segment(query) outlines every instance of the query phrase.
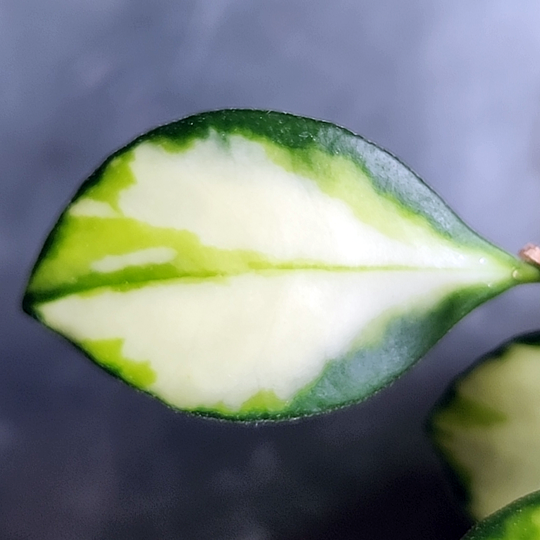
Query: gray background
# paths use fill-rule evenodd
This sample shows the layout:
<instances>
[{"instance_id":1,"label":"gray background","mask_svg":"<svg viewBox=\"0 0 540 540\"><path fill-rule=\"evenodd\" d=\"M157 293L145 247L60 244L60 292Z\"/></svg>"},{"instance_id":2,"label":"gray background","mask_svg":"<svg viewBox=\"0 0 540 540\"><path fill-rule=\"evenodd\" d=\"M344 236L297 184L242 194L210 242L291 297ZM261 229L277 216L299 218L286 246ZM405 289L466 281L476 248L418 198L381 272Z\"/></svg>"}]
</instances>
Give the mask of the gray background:
<instances>
[{"instance_id":1,"label":"gray background","mask_svg":"<svg viewBox=\"0 0 540 540\"><path fill-rule=\"evenodd\" d=\"M325 119L347 126L390 149L420 173L469 224L496 243L515 253L526 241L540 241L540 3L532 1L334 0L148 0L0 0L0 320L0 537L4 539L236 539L240 540L363 539L459 539L467 524L449 497L441 469L421 429L426 413L451 378L479 355L515 333L540 328L540 288L527 285L483 306L461 323L408 376L366 403L327 416L292 424L246 427L193 418L174 413L108 377L60 339L21 313L19 305L25 279L49 228L78 185L110 152L152 126L203 110L228 107L272 108Z\"/></svg>"}]
</instances>

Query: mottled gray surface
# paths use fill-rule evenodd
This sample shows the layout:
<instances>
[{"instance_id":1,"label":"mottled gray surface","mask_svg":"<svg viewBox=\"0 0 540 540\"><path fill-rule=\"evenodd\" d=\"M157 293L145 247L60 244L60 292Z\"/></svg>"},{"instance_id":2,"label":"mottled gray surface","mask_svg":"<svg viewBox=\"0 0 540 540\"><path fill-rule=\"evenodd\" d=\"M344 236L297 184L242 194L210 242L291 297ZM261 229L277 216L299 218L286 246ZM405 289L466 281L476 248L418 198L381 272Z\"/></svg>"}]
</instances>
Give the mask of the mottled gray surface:
<instances>
[{"instance_id":1,"label":"mottled gray surface","mask_svg":"<svg viewBox=\"0 0 540 540\"><path fill-rule=\"evenodd\" d=\"M19 302L25 278L49 227L77 186L107 154L149 127L201 110L235 106L279 109L341 123L392 150L420 173L476 230L513 252L528 240L540 241L540 4L535 1L331 0L151 0L0 0L0 274L2 286L0 389L0 539L72 540L117 539L273 540L382 539L458 540L466 525L446 493L440 468L421 430L425 414L450 378L483 352L517 332L540 328L540 287L522 287L483 307L457 326L414 371L369 402L331 415L295 424L244 427L179 416L106 376L67 344L19 312Z\"/></svg>"}]
</instances>

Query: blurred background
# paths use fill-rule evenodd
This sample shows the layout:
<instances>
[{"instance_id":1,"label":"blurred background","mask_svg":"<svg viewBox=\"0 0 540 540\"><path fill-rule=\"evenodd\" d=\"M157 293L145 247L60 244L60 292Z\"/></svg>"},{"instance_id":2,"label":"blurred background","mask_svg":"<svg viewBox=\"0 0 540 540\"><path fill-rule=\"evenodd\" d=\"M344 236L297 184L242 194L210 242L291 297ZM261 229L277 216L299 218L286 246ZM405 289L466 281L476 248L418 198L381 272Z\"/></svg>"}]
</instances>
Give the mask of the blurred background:
<instances>
[{"instance_id":1,"label":"blurred background","mask_svg":"<svg viewBox=\"0 0 540 540\"><path fill-rule=\"evenodd\" d=\"M528 241L540 242L540 4L536 1L334 0L330 2L311 0L0 0L0 318L0 539L81 540L129 539L260 540L395 539L458 540L468 524L452 501L442 470L422 430L427 412L451 379L480 355L516 333L540 328L540 287L523 286L482 307L457 326L413 371L366 403L319 418L279 425L241 426L178 415L119 383L91 364L71 346L23 314L19 306L27 275L51 225L81 182L108 154L149 128L203 110L232 107L270 108L325 119L345 126L390 149L426 179L471 226L497 244L514 253Z\"/></svg>"}]
</instances>

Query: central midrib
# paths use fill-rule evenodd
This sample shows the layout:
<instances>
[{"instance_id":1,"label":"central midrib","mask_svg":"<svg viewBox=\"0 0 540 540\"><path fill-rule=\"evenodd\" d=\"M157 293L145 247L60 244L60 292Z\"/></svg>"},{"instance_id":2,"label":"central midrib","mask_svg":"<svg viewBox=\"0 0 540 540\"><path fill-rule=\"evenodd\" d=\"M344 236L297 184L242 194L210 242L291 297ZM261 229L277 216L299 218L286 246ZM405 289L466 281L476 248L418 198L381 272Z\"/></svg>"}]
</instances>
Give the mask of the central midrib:
<instances>
[{"instance_id":1,"label":"central midrib","mask_svg":"<svg viewBox=\"0 0 540 540\"><path fill-rule=\"evenodd\" d=\"M119 291L127 291L140 288L145 285L151 285L176 281L191 281L195 283L213 280L219 281L246 274L257 274L267 276L288 272L307 271L337 273L403 272L404 273L429 272L453 272L460 273L473 271L472 267L410 267L398 265L394 266L361 266L353 267L334 265L330 266L316 265L298 265L287 263L270 266L253 267L236 272L232 271L221 272L217 270L156 278L132 278L129 283L122 283L122 280L106 282L99 286L78 284L68 285L61 287L56 287L47 291L28 292L24 303L37 304L53 301L60 298L74 294L81 294L99 291L105 289L113 289ZM474 273L477 277L482 275L491 276L490 284L495 276L493 270L489 271L485 268L475 268ZM507 280L512 280L510 271ZM499 277L499 282L506 281Z\"/></svg>"}]
</instances>

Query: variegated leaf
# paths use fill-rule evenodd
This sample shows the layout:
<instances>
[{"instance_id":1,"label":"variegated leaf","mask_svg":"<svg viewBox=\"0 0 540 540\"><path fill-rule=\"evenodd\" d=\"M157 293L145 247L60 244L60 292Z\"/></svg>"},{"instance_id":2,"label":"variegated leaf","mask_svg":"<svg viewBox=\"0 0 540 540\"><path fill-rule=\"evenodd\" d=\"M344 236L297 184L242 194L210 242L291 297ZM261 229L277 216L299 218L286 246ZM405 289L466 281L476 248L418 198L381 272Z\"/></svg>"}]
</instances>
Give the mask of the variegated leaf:
<instances>
[{"instance_id":1,"label":"variegated leaf","mask_svg":"<svg viewBox=\"0 0 540 540\"><path fill-rule=\"evenodd\" d=\"M148 132L109 158L81 188L50 235L34 269L25 298L25 309L79 346L98 363L136 387L149 392L175 408L237 419L289 418L317 413L363 399L387 384L418 360L446 331L475 306L518 283L539 280L540 271L492 246L468 229L422 181L391 155L348 131L328 123L273 112L234 110L201 114Z\"/></svg>"},{"instance_id":2,"label":"variegated leaf","mask_svg":"<svg viewBox=\"0 0 540 540\"><path fill-rule=\"evenodd\" d=\"M469 514L475 519L481 519L516 499L540 488L540 331L516 338L486 356L452 383L432 412L429 423L430 436L452 475L452 479Z\"/></svg>"}]
</instances>

